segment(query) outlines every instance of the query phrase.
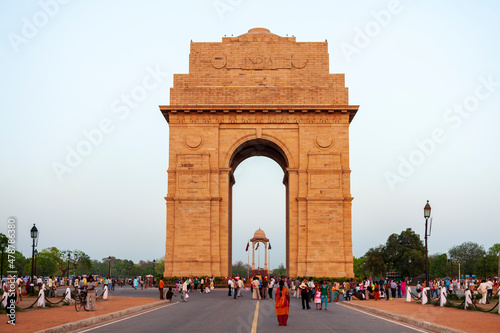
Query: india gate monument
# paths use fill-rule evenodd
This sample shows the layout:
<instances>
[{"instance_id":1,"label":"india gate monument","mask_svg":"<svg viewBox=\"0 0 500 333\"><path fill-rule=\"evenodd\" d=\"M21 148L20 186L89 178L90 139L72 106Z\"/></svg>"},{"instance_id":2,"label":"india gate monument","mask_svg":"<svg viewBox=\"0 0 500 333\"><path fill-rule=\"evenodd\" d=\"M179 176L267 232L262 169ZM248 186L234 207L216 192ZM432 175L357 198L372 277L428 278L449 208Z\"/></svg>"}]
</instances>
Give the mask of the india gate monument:
<instances>
[{"instance_id":1,"label":"india gate monument","mask_svg":"<svg viewBox=\"0 0 500 333\"><path fill-rule=\"evenodd\" d=\"M286 266L288 276L353 277L352 235L349 154L349 126L359 107L349 104L348 93L343 74L329 74L328 42L296 42L296 38L279 36L263 28L256 28L236 37L224 37L221 42L192 42L189 57L189 74L174 74L174 84L170 91L170 105L159 107L169 125L169 154L166 231L165 276L209 275L226 276L231 275L232 257L232 188L235 182L233 174L238 165L247 158L254 156L266 156L277 162L284 172L283 182L286 188Z\"/></svg>"}]
</instances>

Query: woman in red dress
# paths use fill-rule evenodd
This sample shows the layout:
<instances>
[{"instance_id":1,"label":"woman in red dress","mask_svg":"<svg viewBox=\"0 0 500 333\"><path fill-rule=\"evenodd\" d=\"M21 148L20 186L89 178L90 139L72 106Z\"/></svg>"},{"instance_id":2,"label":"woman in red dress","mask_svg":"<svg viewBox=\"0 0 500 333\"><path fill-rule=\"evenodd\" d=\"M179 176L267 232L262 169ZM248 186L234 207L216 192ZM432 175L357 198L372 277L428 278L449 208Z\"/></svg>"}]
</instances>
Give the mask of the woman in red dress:
<instances>
[{"instance_id":1,"label":"woman in red dress","mask_svg":"<svg viewBox=\"0 0 500 333\"><path fill-rule=\"evenodd\" d=\"M285 283L283 279L279 283L279 288L276 289L275 298L275 303L277 319L280 326L287 326L287 321L289 313L290 299L288 288L284 287Z\"/></svg>"}]
</instances>

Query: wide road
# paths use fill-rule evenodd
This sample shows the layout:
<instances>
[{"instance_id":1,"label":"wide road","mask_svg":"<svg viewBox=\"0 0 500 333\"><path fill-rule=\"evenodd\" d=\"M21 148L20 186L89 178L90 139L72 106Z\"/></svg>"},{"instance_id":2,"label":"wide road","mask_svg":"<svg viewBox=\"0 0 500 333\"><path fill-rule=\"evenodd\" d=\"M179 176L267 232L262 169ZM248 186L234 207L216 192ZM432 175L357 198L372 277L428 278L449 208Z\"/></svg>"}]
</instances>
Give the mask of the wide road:
<instances>
[{"instance_id":1,"label":"wide road","mask_svg":"<svg viewBox=\"0 0 500 333\"><path fill-rule=\"evenodd\" d=\"M227 296L227 290L216 290L209 294L202 294L198 292L192 292L187 302L181 302L180 294L176 293L177 297L170 303L165 302L163 306L135 314L78 331L79 332L186 332L281 332L285 330L300 332L383 332L392 333L415 332L428 332L353 309L338 303L328 303L328 311L316 310L313 303L310 310L302 310L301 300L292 298L288 323L288 327L279 327L275 313L274 302L267 300L252 300L250 292L243 292L243 298L234 299ZM158 289L134 290L130 287L118 288L111 295L116 296L158 298Z\"/></svg>"}]
</instances>

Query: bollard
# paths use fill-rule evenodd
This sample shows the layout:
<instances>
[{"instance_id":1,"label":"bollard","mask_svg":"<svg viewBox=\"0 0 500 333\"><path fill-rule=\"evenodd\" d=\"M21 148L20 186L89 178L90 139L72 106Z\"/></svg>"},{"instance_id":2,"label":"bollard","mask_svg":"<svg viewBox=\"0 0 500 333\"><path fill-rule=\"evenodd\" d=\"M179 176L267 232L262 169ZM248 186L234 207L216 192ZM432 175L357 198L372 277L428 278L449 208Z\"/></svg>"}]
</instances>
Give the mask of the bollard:
<instances>
[{"instance_id":1,"label":"bollard","mask_svg":"<svg viewBox=\"0 0 500 333\"><path fill-rule=\"evenodd\" d=\"M45 308L45 290L45 286L46 285L42 284L42 289L40 289L39 294L39 296L37 306Z\"/></svg>"},{"instance_id":2,"label":"bollard","mask_svg":"<svg viewBox=\"0 0 500 333\"><path fill-rule=\"evenodd\" d=\"M441 288L440 301L440 306L443 307L445 305L446 301L446 288L444 287Z\"/></svg>"},{"instance_id":3,"label":"bollard","mask_svg":"<svg viewBox=\"0 0 500 333\"><path fill-rule=\"evenodd\" d=\"M428 295L427 292L427 287L423 289L422 290L422 305L427 304L428 300L427 295Z\"/></svg>"},{"instance_id":4,"label":"bollard","mask_svg":"<svg viewBox=\"0 0 500 333\"><path fill-rule=\"evenodd\" d=\"M72 301L70 288L66 288L64 300L70 303L72 302L70 301Z\"/></svg>"},{"instance_id":5,"label":"bollard","mask_svg":"<svg viewBox=\"0 0 500 333\"><path fill-rule=\"evenodd\" d=\"M465 296L464 309L467 309L468 305L472 305L471 291L469 290L468 289L465 293Z\"/></svg>"},{"instance_id":6,"label":"bollard","mask_svg":"<svg viewBox=\"0 0 500 333\"><path fill-rule=\"evenodd\" d=\"M108 287L106 284L104 287L103 299L106 300L108 299Z\"/></svg>"}]
</instances>

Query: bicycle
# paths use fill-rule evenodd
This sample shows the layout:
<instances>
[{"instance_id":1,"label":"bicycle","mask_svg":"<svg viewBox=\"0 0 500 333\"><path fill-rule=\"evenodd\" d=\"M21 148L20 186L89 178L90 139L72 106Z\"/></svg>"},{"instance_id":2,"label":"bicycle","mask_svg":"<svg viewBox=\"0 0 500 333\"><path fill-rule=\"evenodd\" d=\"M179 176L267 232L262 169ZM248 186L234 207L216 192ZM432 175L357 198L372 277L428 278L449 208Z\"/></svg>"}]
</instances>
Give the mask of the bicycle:
<instances>
[{"instance_id":1,"label":"bicycle","mask_svg":"<svg viewBox=\"0 0 500 333\"><path fill-rule=\"evenodd\" d=\"M75 294L75 309L78 313L82 307L86 310L84 311L88 311L91 309L88 309L87 304L87 292L83 291L82 290L79 294Z\"/></svg>"}]
</instances>

